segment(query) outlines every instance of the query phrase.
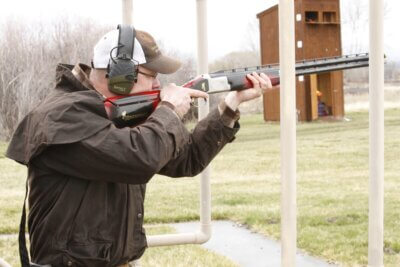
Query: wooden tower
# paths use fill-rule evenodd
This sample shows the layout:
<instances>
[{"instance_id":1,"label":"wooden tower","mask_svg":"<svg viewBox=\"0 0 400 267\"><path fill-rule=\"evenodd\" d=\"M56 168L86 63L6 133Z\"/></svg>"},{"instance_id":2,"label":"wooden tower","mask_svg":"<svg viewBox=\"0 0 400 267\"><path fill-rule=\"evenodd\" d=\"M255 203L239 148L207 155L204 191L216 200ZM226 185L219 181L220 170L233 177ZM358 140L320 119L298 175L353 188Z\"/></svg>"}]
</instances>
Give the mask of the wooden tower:
<instances>
[{"instance_id":1,"label":"wooden tower","mask_svg":"<svg viewBox=\"0 0 400 267\"><path fill-rule=\"evenodd\" d=\"M294 0L295 4L295 31L296 61L301 60L337 56L342 55L340 18L340 7L339 0ZM299 121L311 121L323 116L330 116L341 119L344 115L343 79L342 70L328 73L309 75L302 77L298 77L296 83L296 106L298 114ZM261 60L262 64L271 64L279 62L279 36L278 13L278 4L258 14L260 29L260 34ZM272 90L264 94L263 98L264 104L264 119L267 121L278 121L280 118L280 109L279 90Z\"/></svg>"}]
</instances>

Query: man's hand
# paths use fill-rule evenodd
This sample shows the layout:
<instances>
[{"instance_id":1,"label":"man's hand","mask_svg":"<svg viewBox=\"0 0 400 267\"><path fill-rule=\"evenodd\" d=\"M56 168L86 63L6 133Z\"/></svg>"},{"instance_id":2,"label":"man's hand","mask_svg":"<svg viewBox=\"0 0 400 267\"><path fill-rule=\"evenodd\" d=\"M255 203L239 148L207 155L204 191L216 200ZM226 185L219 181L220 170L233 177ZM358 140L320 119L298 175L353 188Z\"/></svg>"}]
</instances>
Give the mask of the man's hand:
<instances>
[{"instance_id":1,"label":"man's hand","mask_svg":"<svg viewBox=\"0 0 400 267\"><path fill-rule=\"evenodd\" d=\"M162 101L166 101L170 103L175 106L175 111L181 119L189 111L192 98L201 98L208 99L208 94L204 92L197 90L192 89L179 86L177 86L172 82L165 87L161 90L160 97Z\"/></svg>"},{"instance_id":2,"label":"man's hand","mask_svg":"<svg viewBox=\"0 0 400 267\"><path fill-rule=\"evenodd\" d=\"M243 90L239 91L235 91L229 92L225 98L226 103L232 110L236 110L240 103L248 101L257 98L261 96L263 92L269 89L272 89L272 85L270 80L268 76L262 73L260 75L255 72L251 73L253 74L248 74L247 77L253 84L253 88Z\"/></svg>"}]
</instances>

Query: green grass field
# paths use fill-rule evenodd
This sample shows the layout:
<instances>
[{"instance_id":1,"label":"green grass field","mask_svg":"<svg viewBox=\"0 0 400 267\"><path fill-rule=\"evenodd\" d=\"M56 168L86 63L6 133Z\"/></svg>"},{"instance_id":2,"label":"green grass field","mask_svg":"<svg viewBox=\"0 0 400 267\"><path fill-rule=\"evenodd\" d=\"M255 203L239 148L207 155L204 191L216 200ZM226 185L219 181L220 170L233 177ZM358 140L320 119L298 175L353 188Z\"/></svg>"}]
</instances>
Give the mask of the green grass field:
<instances>
[{"instance_id":1,"label":"green grass field","mask_svg":"<svg viewBox=\"0 0 400 267\"><path fill-rule=\"evenodd\" d=\"M344 266L366 266L368 245L368 188L369 172L368 161L369 145L368 112L347 113L349 121L301 123L297 125L297 183L298 247L312 255L317 256ZM233 143L228 145L212 163L212 220L226 219L237 221L260 233L275 239L280 239L280 140L278 123L265 123L260 115L244 115L241 120L242 127ZM151 229L155 225L171 222L198 220L199 214L199 182L197 178L172 179L158 176L153 178L148 187L145 219L147 228ZM400 266L400 232L397 227L400 223L400 196L396 189L400 188L400 166L399 162L400 150L400 109L385 110L385 266ZM0 180L2 185L0 189L0 234L16 233L18 225L24 192L26 169L2 156L6 146L0 143ZM168 248L150 248L145 254L142 264L146 266L178 266L178 261L170 262L172 255L183 255L184 260L199 261L198 266L234 266L232 262L212 253L210 262L200 262L200 256L209 254L197 246L178 246ZM10 259L16 255L16 244L10 241L0 240L0 257ZM155 231L171 231L171 229L155 227ZM157 255L157 263L150 261L155 259L150 255ZM11 248L9 253L5 248Z\"/></svg>"},{"instance_id":2,"label":"green grass field","mask_svg":"<svg viewBox=\"0 0 400 267\"><path fill-rule=\"evenodd\" d=\"M186 267L190 266L203 267L208 267L212 266L221 267L238 267L237 265L226 258L222 256L204 249L197 245L186 245L182 246L159 247L148 249L140 260L141 266L156 267ZM18 244L17 237L12 236L0 238L0 257L1 257L13 266L19 266ZM165 226L151 226L146 228L149 234L160 234L173 232L172 228Z\"/></svg>"}]
</instances>

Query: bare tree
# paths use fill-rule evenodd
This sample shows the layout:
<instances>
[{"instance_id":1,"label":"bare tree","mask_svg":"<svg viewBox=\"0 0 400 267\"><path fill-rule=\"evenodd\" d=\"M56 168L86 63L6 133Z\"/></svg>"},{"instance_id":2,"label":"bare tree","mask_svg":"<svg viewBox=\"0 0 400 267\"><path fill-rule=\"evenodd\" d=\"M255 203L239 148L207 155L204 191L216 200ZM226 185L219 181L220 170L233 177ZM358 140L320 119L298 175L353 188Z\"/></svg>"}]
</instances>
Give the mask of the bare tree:
<instances>
[{"instance_id":1,"label":"bare tree","mask_svg":"<svg viewBox=\"0 0 400 267\"><path fill-rule=\"evenodd\" d=\"M399 82L400 80L400 75L399 77L400 71L399 62L391 61L390 61L386 63L385 68L385 81L390 82Z\"/></svg>"},{"instance_id":2,"label":"bare tree","mask_svg":"<svg viewBox=\"0 0 400 267\"><path fill-rule=\"evenodd\" d=\"M246 51L252 52L258 56L258 62L255 64L260 64L261 60L260 55L260 36L259 19L255 18L248 23L246 33L243 40L243 50Z\"/></svg>"},{"instance_id":3,"label":"bare tree","mask_svg":"<svg viewBox=\"0 0 400 267\"><path fill-rule=\"evenodd\" d=\"M0 138L6 141L10 138L18 122L35 106L42 100L55 85L55 68L58 63L65 63L74 64L81 62L88 64L92 56L92 48L95 43L105 31L105 26L99 26L88 20L76 20L73 24L72 20L65 18L46 25L39 23L22 22L17 20L9 19L0 26L0 55L1 59L0 66Z\"/></svg>"},{"instance_id":4,"label":"bare tree","mask_svg":"<svg viewBox=\"0 0 400 267\"><path fill-rule=\"evenodd\" d=\"M209 67L211 72L221 70L236 68L250 67L259 65L260 60L258 51L239 51L235 52L232 52L218 59L211 63Z\"/></svg>"},{"instance_id":5,"label":"bare tree","mask_svg":"<svg viewBox=\"0 0 400 267\"><path fill-rule=\"evenodd\" d=\"M342 35L343 49L345 54L365 53L368 49L368 21L369 17L368 10L368 1L362 0L341 0L342 20ZM344 71L344 80L346 83L351 82L366 83L368 80L368 69L353 69L351 70ZM384 19L390 14L390 9L387 2L384 3Z\"/></svg>"},{"instance_id":6,"label":"bare tree","mask_svg":"<svg viewBox=\"0 0 400 267\"><path fill-rule=\"evenodd\" d=\"M343 42L345 53L348 54L360 53L366 50L368 42L367 42L368 10L368 5L367 1L363 0L353 0L349 1L342 1L342 22Z\"/></svg>"}]
</instances>

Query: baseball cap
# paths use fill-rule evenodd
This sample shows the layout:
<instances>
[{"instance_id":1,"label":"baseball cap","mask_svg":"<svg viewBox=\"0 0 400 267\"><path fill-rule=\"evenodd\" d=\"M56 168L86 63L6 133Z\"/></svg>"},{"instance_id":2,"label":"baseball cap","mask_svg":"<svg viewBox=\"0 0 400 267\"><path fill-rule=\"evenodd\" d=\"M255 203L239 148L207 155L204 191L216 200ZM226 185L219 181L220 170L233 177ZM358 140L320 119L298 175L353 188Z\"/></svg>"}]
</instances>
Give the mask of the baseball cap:
<instances>
[{"instance_id":1,"label":"baseball cap","mask_svg":"<svg viewBox=\"0 0 400 267\"><path fill-rule=\"evenodd\" d=\"M136 35L133 54L133 59L140 65L155 72L165 74L170 74L175 72L179 69L181 65L180 61L164 55L161 52L153 37L147 32L136 30ZM117 53L117 49L113 49L118 46L118 42L119 30L112 30L103 36L94 47L94 51L92 63L94 68L99 69L106 69L110 59L110 53L112 49L112 57L116 57Z\"/></svg>"}]
</instances>

